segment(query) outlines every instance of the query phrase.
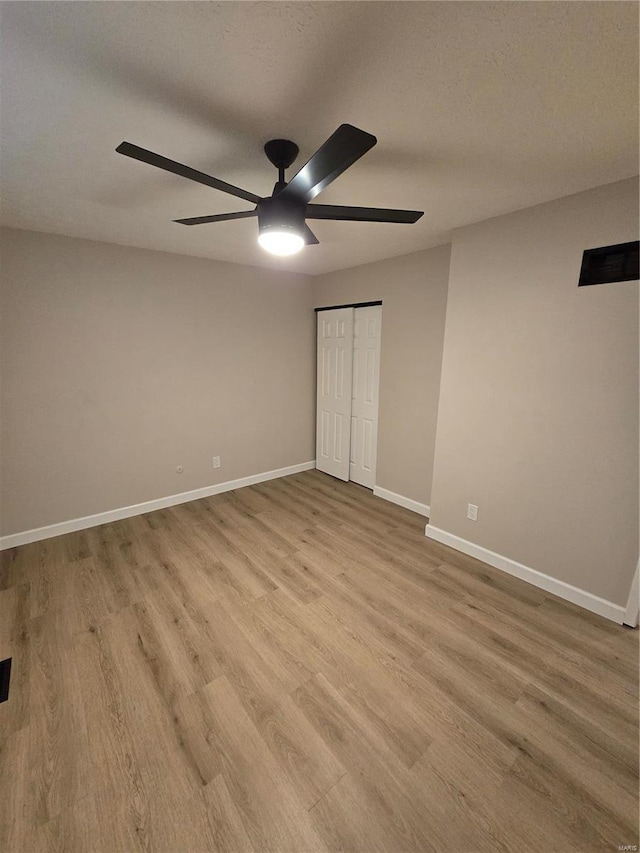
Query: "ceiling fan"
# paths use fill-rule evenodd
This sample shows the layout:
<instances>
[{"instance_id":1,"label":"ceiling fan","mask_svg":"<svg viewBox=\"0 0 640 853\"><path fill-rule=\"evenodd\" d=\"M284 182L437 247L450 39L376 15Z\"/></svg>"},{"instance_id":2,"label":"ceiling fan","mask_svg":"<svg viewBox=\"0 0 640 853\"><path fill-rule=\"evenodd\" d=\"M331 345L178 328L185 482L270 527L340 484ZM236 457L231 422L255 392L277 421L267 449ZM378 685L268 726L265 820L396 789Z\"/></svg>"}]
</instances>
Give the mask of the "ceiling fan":
<instances>
[{"instance_id":1,"label":"ceiling fan","mask_svg":"<svg viewBox=\"0 0 640 853\"><path fill-rule=\"evenodd\" d=\"M115 150L119 153L256 204L253 210L180 219L174 221L188 226L257 216L259 225L258 243L266 250L279 255L290 255L300 250L303 246L319 242L304 220L311 219L414 224L424 213L419 211L332 205L316 205L309 202L377 143L376 137L349 124L342 124L326 141L287 184L284 174L298 156L299 146L287 139L272 139L263 147L269 160L278 170L278 178L271 196L264 198L128 142L124 141Z\"/></svg>"}]
</instances>

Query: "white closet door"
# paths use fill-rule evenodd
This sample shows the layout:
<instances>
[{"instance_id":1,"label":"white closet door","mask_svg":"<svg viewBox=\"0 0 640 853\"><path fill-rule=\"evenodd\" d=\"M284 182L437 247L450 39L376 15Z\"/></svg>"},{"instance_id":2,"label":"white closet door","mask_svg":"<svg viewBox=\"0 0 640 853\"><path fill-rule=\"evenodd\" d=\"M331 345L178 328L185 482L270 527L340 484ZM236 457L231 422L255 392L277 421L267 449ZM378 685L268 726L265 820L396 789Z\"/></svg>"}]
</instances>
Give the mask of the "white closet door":
<instances>
[{"instance_id":1,"label":"white closet door","mask_svg":"<svg viewBox=\"0 0 640 853\"><path fill-rule=\"evenodd\" d=\"M381 335L381 306L371 306L355 309L353 351L353 369L351 427L350 480L372 489L375 484L377 445L380 351Z\"/></svg>"},{"instance_id":2,"label":"white closet door","mask_svg":"<svg viewBox=\"0 0 640 853\"><path fill-rule=\"evenodd\" d=\"M344 308L317 312L317 407L316 468L326 473L346 481L349 481L350 425L352 398L353 327L353 308Z\"/></svg>"}]
</instances>

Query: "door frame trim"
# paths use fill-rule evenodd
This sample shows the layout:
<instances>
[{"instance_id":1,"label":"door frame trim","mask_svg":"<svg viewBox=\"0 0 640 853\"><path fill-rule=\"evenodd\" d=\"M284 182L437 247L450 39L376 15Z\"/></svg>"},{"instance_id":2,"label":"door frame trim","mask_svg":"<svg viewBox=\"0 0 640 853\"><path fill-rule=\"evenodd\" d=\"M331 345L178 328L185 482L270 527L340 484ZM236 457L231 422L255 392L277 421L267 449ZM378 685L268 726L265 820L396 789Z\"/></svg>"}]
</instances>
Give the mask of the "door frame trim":
<instances>
[{"instance_id":1,"label":"door frame trim","mask_svg":"<svg viewBox=\"0 0 640 853\"><path fill-rule=\"evenodd\" d=\"M376 301L372 301L356 303L351 303L339 305L335 305L319 307L314 308L314 312L316 313L329 310L334 310L346 308L358 308L374 306L382 306L382 300L378 300Z\"/></svg>"}]
</instances>

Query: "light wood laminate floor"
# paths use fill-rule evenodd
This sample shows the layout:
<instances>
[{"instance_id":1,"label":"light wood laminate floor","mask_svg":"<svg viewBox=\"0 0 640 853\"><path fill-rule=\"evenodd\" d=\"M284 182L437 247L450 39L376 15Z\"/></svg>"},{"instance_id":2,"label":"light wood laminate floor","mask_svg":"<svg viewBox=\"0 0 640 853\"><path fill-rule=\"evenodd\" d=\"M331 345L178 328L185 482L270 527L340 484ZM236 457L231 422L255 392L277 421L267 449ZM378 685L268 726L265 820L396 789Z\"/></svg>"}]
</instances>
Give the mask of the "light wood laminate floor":
<instances>
[{"instance_id":1,"label":"light wood laminate floor","mask_svg":"<svg viewBox=\"0 0 640 853\"><path fill-rule=\"evenodd\" d=\"M10 698L0 706L0 851L272 851L276 853L406 851L518 851L590 853L638 843L638 635L424 538L424 519L360 489L313 471L4 552L0 588L0 658L14 658Z\"/></svg>"}]
</instances>

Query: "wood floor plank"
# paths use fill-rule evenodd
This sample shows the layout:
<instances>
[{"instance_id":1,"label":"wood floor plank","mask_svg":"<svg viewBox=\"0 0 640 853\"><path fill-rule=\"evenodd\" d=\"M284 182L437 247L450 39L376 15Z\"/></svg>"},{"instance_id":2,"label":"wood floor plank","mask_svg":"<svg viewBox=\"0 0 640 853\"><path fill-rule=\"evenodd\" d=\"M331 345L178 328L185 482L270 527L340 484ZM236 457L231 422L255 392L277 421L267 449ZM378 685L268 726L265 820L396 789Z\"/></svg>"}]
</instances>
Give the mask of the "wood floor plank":
<instances>
[{"instance_id":1,"label":"wood floor plank","mask_svg":"<svg viewBox=\"0 0 640 853\"><path fill-rule=\"evenodd\" d=\"M215 613L211 613L211 634L215 636L223 663L224 674L246 713L302 801L307 808L315 802L344 774L344 770L327 749L303 716L297 710L278 678L277 671L271 668L266 657L257 653L240 627L221 605Z\"/></svg>"},{"instance_id":2,"label":"wood floor plank","mask_svg":"<svg viewBox=\"0 0 640 853\"><path fill-rule=\"evenodd\" d=\"M486 768L477 762L475 755L467 750L464 744L454 739L445 737L437 740L412 768L415 784L420 786L431 812L431 825L436 827L441 849L484 851L491 853L498 851L510 851L512 847L508 835L492 807L492 800L499 789L497 777L486 773ZM521 849L528 850L527 840L522 838Z\"/></svg>"},{"instance_id":3,"label":"wood floor plank","mask_svg":"<svg viewBox=\"0 0 640 853\"><path fill-rule=\"evenodd\" d=\"M424 518L315 470L2 552L0 556L0 655L13 658L10 695L0 706L0 850L10 853L210 853L371 853L602 853L638 843L638 631L627 630L424 537Z\"/></svg>"},{"instance_id":4,"label":"wood floor plank","mask_svg":"<svg viewBox=\"0 0 640 853\"><path fill-rule=\"evenodd\" d=\"M25 582L25 576L30 583L43 571L47 571L52 564L66 563L68 559L65 543L66 537L60 536L0 552L0 588L4 589Z\"/></svg>"},{"instance_id":5,"label":"wood floor plank","mask_svg":"<svg viewBox=\"0 0 640 853\"><path fill-rule=\"evenodd\" d=\"M29 748L30 734L28 726L22 728L0 738L0 797L0 851L29 850L38 825L30 792L32 768L30 764L30 752Z\"/></svg>"},{"instance_id":6,"label":"wood floor plank","mask_svg":"<svg viewBox=\"0 0 640 853\"><path fill-rule=\"evenodd\" d=\"M606 729L577 714L568 706L534 687L529 687L516 703L522 717L524 727L533 732L542 732L544 741L552 744L553 751L559 754L571 753L564 761L579 760L588 770L589 777L600 775L612 782L616 790L615 797L629 795L634 808L638 792L637 763L632 753L618 737L616 730Z\"/></svg>"},{"instance_id":7,"label":"wood floor plank","mask_svg":"<svg viewBox=\"0 0 640 853\"><path fill-rule=\"evenodd\" d=\"M239 700L225 677L205 687L202 692L207 702L210 723L220 743L224 766L223 773L224 781L239 812L244 827L254 847L260 850L276 851L291 850L318 851L326 849L309 818L307 809L243 708Z\"/></svg>"},{"instance_id":8,"label":"wood floor plank","mask_svg":"<svg viewBox=\"0 0 640 853\"><path fill-rule=\"evenodd\" d=\"M85 853L90 850L94 853L130 853L155 849L156 839L149 837L146 826L130 824L128 806L116 792L105 788L87 795L73 804L70 808L53 819L37 828L29 853Z\"/></svg>"},{"instance_id":9,"label":"wood floor plank","mask_svg":"<svg viewBox=\"0 0 640 853\"><path fill-rule=\"evenodd\" d=\"M305 625L310 633L307 637L326 653L318 668L330 684L341 693L351 708L357 710L377 732L388 748L407 766L411 766L430 745L432 738L425 716L417 703L413 702L411 695L405 694L400 703L397 688L388 672L368 645L359 635L349 631L339 630L333 617L315 603L305 608L304 614Z\"/></svg>"},{"instance_id":10,"label":"wood floor plank","mask_svg":"<svg viewBox=\"0 0 640 853\"><path fill-rule=\"evenodd\" d=\"M323 588L312 580L309 568L297 553L290 557L279 559L271 559L269 566L269 573L277 587L285 589L292 597L305 604L317 599L323 594Z\"/></svg>"},{"instance_id":11,"label":"wood floor plank","mask_svg":"<svg viewBox=\"0 0 640 853\"><path fill-rule=\"evenodd\" d=\"M568 648L550 644L542 634L536 635L507 620L505 616L498 620L491 607L479 602L454 608L466 616L469 633L481 637L483 642L489 643L494 650L518 672L546 691L571 703L577 700L579 707L605 725L615 728L620 734L625 733L632 742L636 735L638 726L638 709L635 695L638 686L628 682L625 689L619 691L619 680L616 673L605 674L603 670L595 668L587 655L576 658ZM612 690L616 698L612 700Z\"/></svg>"},{"instance_id":12,"label":"wood floor plank","mask_svg":"<svg viewBox=\"0 0 640 853\"><path fill-rule=\"evenodd\" d=\"M74 654L72 628L61 611L54 611L30 621L31 648L30 674L31 678L30 702L38 709L38 714L32 714L29 727L30 739L31 794L37 823L44 823L60 814L88 792L91 781L91 764L85 710L81 702L60 702L60 696L79 696L81 692L80 679Z\"/></svg>"},{"instance_id":13,"label":"wood floor plank","mask_svg":"<svg viewBox=\"0 0 640 853\"><path fill-rule=\"evenodd\" d=\"M202 542L199 524L188 530L180 518L170 529L162 529L152 543L155 559L164 565L167 551L171 554L170 567L173 575L184 590L193 589L195 584L201 587L199 593L205 600L222 596L250 600L270 588L268 576L266 584L260 583L249 559L220 531L216 531L207 548Z\"/></svg>"},{"instance_id":14,"label":"wood floor plank","mask_svg":"<svg viewBox=\"0 0 640 853\"><path fill-rule=\"evenodd\" d=\"M111 612L116 612L124 605L116 589L117 585L110 570L106 572L102 563L98 569L96 561L93 557L87 557L65 565L57 565L52 573L41 574L39 586L32 597L33 602L31 610L32 615L47 616L51 614L63 614L73 634L79 633L105 621Z\"/></svg>"},{"instance_id":15,"label":"wood floor plank","mask_svg":"<svg viewBox=\"0 0 640 853\"><path fill-rule=\"evenodd\" d=\"M313 497L295 488L292 477L268 481L257 485L252 488L258 495L268 502L266 509L271 510L283 509L299 520L302 525L311 526L322 517L331 514L333 507L329 502L318 501Z\"/></svg>"},{"instance_id":16,"label":"wood floor plank","mask_svg":"<svg viewBox=\"0 0 640 853\"><path fill-rule=\"evenodd\" d=\"M8 656L8 650L15 644L19 642L26 629L28 619L29 619L33 594L32 586L28 583L23 583L0 591L0 653L3 657Z\"/></svg>"},{"instance_id":17,"label":"wood floor plank","mask_svg":"<svg viewBox=\"0 0 640 853\"><path fill-rule=\"evenodd\" d=\"M349 775L314 806L314 820L330 846L335 844L333 825L335 821L353 836L354 830L358 832L360 844L370 844L369 849L406 850L436 850L432 834L423 818L416 789L410 785L410 771L393 755L379 731L362 713L347 702L342 694L332 686L321 673L293 693L296 702L343 764L349 769ZM351 788L348 780L358 779L359 792L365 805L357 816L346 798L345 788ZM354 822L349 831L343 810L346 805Z\"/></svg>"},{"instance_id":18,"label":"wood floor plank","mask_svg":"<svg viewBox=\"0 0 640 853\"><path fill-rule=\"evenodd\" d=\"M367 630L372 633L396 655L408 661L416 660L423 652L423 645L415 633L404 626L404 619L400 624L387 609L381 611L367 602L340 582L340 576L328 574L324 577L325 594L323 598L324 605L345 622L350 623L357 622L365 625ZM313 566L317 556L304 551L303 558L307 566Z\"/></svg>"},{"instance_id":19,"label":"wood floor plank","mask_svg":"<svg viewBox=\"0 0 640 853\"><path fill-rule=\"evenodd\" d=\"M212 849L221 853L253 853L257 849L252 843L248 834L243 825L241 817L225 782L223 775L219 774L203 789L202 798L211 830L212 844L207 850Z\"/></svg>"},{"instance_id":20,"label":"wood floor plank","mask_svg":"<svg viewBox=\"0 0 640 853\"><path fill-rule=\"evenodd\" d=\"M466 706L466 711L506 743L516 745L520 754L509 774L514 774L516 766L521 769L518 779L532 785L541 784L549 775L575 792L580 792L578 799L589 806L586 822L592 822L592 834L599 829L610 837L613 827L619 826L628 832L637 813L637 775L634 795L623 788L629 777L618 769L605 776L600 771L592 756L577 749L576 737L563 740L556 736L552 741L549 737L550 715L542 719L530 712L526 715L522 713L525 703L521 696L514 702L514 695L509 693L507 683L492 687L492 680L479 666L475 676L463 658L440 655L437 650L432 650L416 664L429 679L435 679L439 686L452 694L460 706ZM549 707L543 699L541 707Z\"/></svg>"},{"instance_id":21,"label":"wood floor plank","mask_svg":"<svg viewBox=\"0 0 640 853\"><path fill-rule=\"evenodd\" d=\"M526 717L522 730L528 732L529 741L537 751L533 758L537 764L549 764L554 776L567 778L575 791L581 791L584 803L591 797L596 805L588 809L592 817L598 810L607 815L611 825L623 827L632 832L633 820L638 808L638 790L636 769L631 762L604 761L608 749L616 748L615 740L604 733L584 747L575 734L569 740L558 731L558 718L561 714L566 722L565 709L550 697L542 696L534 700L529 694L518 700L517 707L521 720ZM574 720L576 730L585 730L581 720ZM553 750L548 749L550 731L553 731ZM541 710L547 713L535 713Z\"/></svg>"},{"instance_id":22,"label":"wood floor plank","mask_svg":"<svg viewBox=\"0 0 640 853\"><path fill-rule=\"evenodd\" d=\"M189 618L189 614L179 603L151 593L143 603L136 603L131 607L136 618L138 646L155 678L162 694L169 707L181 695L192 693L220 675L222 670L201 629Z\"/></svg>"},{"instance_id":23,"label":"wood floor plank","mask_svg":"<svg viewBox=\"0 0 640 853\"><path fill-rule=\"evenodd\" d=\"M287 694L310 678L314 673L314 669L298 645L293 639L289 631L281 632L280 625L264 617L263 610L265 603L269 597L265 596L249 608L235 608L233 612L233 621L261 658L267 662L270 671L276 674L277 680Z\"/></svg>"},{"instance_id":24,"label":"wood floor plank","mask_svg":"<svg viewBox=\"0 0 640 853\"><path fill-rule=\"evenodd\" d=\"M334 596L323 595L313 606L322 611L326 619L330 620L334 630L343 631L356 642L364 646L382 666L393 669L398 660L408 666L421 656L423 648L419 643L407 642L406 636L399 636L392 620L386 619L373 611L367 611L357 605L353 605L344 600L337 600L338 594Z\"/></svg>"},{"instance_id":25,"label":"wood floor plank","mask_svg":"<svg viewBox=\"0 0 640 853\"><path fill-rule=\"evenodd\" d=\"M141 754L133 731L127 720L124 699L125 685L119 672L118 660L108 641L104 627L95 627L76 638L75 651L81 683L81 696L85 711L93 779L92 789L102 807L97 806L99 815L105 808L118 823L123 838L140 838L142 848L148 848L152 842L152 828L149 821L148 797L149 791L141 772ZM67 813L68 818L73 820L73 814Z\"/></svg>"}]
</instances>

